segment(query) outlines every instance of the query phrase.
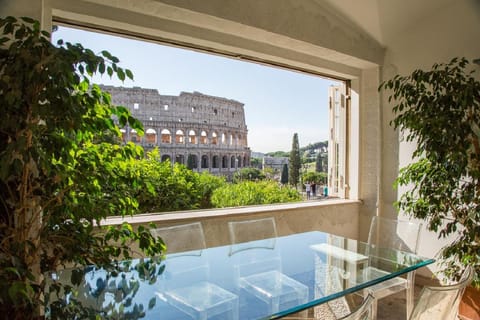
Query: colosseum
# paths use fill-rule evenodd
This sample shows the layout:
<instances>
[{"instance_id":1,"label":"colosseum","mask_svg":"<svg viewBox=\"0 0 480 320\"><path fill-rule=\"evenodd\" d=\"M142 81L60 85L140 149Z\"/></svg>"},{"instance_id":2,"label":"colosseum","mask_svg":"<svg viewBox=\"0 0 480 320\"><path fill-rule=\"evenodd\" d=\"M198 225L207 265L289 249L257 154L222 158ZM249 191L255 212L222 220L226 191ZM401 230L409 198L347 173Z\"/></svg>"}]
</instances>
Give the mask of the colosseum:
<instances>
[{"instance_id":1,"label":"colosseum","mask_svg":"<svg viewBox=\"0 0 480 320\"><path fill-rule=\"evenodd\" d=\"M156 89L145 89L138 87L129 88L109 86L101 86L102 90L110 92L113 104L126 106L131 111L132 115L142 122L145 130L144 136L138 136L135 130L127 128L122 129L124 141L131 141L141 145L147 150L158 147L161 155L161 160L181 163L195 171L206 171L216 174L229 176L238 169L250 165L250 150L248 146L247 137L248 130L245 122L244 105L237 101L219 97L206 95L198 92L181 92L179 96L165 95L160 95Z\"/></svg>"}]
</instances>

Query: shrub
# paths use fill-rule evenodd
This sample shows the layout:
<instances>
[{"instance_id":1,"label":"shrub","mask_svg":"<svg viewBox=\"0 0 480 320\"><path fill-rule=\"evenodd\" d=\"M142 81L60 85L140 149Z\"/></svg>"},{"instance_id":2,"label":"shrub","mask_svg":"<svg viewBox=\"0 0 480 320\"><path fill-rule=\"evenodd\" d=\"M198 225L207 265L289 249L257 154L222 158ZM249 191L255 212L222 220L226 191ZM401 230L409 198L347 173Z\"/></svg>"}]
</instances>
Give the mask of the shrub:
<instances>
[{"instance_id":1,"label":"shrub","mask_svg":"<svg viewBox=\"0 0 480 320\"><path fill-rule=\"evenodd\" d=\"M212 196L212 202L215 207L228 207L253 205L292 202L299 201L302 199L300 194L293 188L286 186L282 186L273 181L263 181L257 182L246 181L235 184L227 184L215 190Z\"/></svg>"}]
</instances>

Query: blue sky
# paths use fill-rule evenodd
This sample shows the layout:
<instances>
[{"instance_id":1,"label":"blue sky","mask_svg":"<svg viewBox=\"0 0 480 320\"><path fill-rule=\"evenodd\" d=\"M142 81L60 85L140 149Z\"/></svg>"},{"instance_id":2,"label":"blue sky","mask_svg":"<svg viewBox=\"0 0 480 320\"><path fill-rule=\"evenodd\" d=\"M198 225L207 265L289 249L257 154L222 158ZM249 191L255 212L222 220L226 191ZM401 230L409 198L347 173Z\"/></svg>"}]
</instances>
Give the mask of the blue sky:
<instances>
[{"instance_id":1,"label":"blue sky","mask_svg":"<svg viewBox=\"0 0 480 320\"><path fill-rule=\"evenodd\" d=\"M134 81L127 80L123 83L115 79L111 79L106 76L93 78L96 83L128 87L137 86L158 90L160 94L177 95L182 91L189 92L197 91L202 93L236 100L245 104L245 113L248 130L248 142L251 150L256 152L289 151L291 147L293 134L298 132L300 147L328 139L328 87L335 82L323 78L218 56L141 41L95 33L69 28L61 27L53 35L53 41L60 39L74 43L79 43L97 53L105 49L120 59L120 65L131 70L134 75Z\"/></svg>"}]
</instances>

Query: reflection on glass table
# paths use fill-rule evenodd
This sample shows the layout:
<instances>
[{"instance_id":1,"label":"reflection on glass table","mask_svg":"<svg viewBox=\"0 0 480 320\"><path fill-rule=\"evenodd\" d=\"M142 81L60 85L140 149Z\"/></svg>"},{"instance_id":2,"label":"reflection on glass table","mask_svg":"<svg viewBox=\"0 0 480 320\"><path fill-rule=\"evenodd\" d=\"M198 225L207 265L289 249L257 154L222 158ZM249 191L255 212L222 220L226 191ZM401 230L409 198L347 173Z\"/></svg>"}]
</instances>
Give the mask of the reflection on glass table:
<instances>
[{"instance_id":1,"label":"reflection on glass table","mask_svg":"<svg viewBox=\"0 0 480 320\"><path fill-rule=\"evenodd\" d=\"M195 320L205 320L217 316L227 320L238 320L238 296L209 281L210 277L210 267L206 249L204 233L200 222L158 228L151 231L153 235L161 238L167 246L168 261L166 267L159 276L158 286L153 288L157 297L178 309Z\"/></svg>"},{"instance_id":2,"label":"reflection on glass table","mask_svg":"<svg viewBox=\"0 0 480 320\"><path fill-rule=\"evenodd\" d=\"M275 221L272 217L259 219L240 221L233 221L228 223L231 243L230 250L230 257L232 261L234 274L234 280L237 286L235 289L245 291L239 295L244 298L250 295L265 302L269 314L273 314L277 312L306 303L308 299L308 287L288 276L282 272L282 263L279 251L275 250L277 235ZM245 304L244 299L240 302Z\"/></svg>"},{"instance_id":3,"label":"reflection on glass table","mask_svg":"<svg viewBox=\"0 0 480 320\"><path fill-rule=\"evenodd\" d=\"M350 294L407 273L432 263L434 260L398 250L381 249L375 252L376 259L368 259L374 249L365 243L321 232L313 231L263 240L256 240L249 244L243 243L243 247L261 247L270 242L274 243L273 248L260 250L254 254L247 250L232 254L231 245L202 249L201 264L198 256L185 255L180 258L174 255L167 255L165 260L142 260L124 261L129 266L117 275L91 267L78 269L67 269L49 276L49 282L70 283L71 275L75 273L75 293L52 293L46 307L47 315L58 319L56 312L67 310L70 304L80 303L91 308L92 314L111 315L125 313L142 315L144 319L194 319L191 315L182 311L164 299L168 283L194 286L200 283L199 278L238 297L238 319L276 319L308 309L312 307L340 301ZM246 283L239 287L239 274L244 272L242 266L249 263L258 263L257 276L264 272L278 272L307 288L308 292L306 300L298 300L291 303L279 304L274 308L245 288ZM224 315L213 312L205 315L206 319L224 319ZM384 271L380 274L368 273L369 267L374 267ZM183 268L195 270L184 279L182 273ZM194 269L208 265L208 272ZM242 259L241 252L251 255L248 259ZM205 297L197 299L199 305L206 302ZM345 315L349 311L346 304ZM210 290L203 287L197 290ZM183 296L189 292L180 292Z\"/></svg>"}]
</instances>

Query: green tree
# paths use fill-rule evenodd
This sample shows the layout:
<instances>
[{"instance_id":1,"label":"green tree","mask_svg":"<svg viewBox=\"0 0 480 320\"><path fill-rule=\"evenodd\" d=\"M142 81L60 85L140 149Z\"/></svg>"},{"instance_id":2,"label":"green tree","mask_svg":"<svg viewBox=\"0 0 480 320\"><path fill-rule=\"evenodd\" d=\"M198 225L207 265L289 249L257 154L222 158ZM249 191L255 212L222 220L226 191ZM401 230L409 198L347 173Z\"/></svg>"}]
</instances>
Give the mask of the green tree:
<instances>
[{"instance_id":1,"label":"green tree","mask_svg":"<svg viewBox=\"0 0 480 320\"><path fill-rule=\"evenodd\" d=\"M213 208L214 206L212 202L212 197L215 190L226 185L226 182L224 177L215 176L207 172L202 172L199 176L199 181L198 188L201 196L200 201L199 208L203 208L207 209L209 208Z\"/></svg>"},{"instance_id":2,"label":"green tree","mask_svg":"<svg viewBox=\"0 0 480 320\"><path fill-rule=\"evenodd\" d=\"M305 172L302 177L304 182L308 181L310 182L314 182L317 184L326 184L326 177L327 177L326 173L314 172Z\"/></svg>"},{"instance_id":3,"label":"green tree","mask_svg":"<svg viewBox=\"0 0 480 320\"><path fill-rule=\"evenodd\" d=\"M143 156L143 150L130 143L123 146L119 144L121 134L112 117L122 126L127 124L141 134L143 129L140 123L130 115L126 108L111 105L110 96L89 81L94 73L115 75L121 80L134 77L131 72L118 66L119 59L104 50L99 56L77 44L59 42L57 47L51 44L49 33L40 30L40 23L26 17L19 21L12 17L0 19L0 29L3 35L0 39L0 103L4 113L0 120L0 192L1 196L0 219L0 310L3 318L16 319L41 316L47 284L43 277L46 272L55 270L61 266L95 264L110 270L118 268L115 259L130 257L132 241L138 241L139 247L149 255L161 253L166 247L151 236L148 229L140 227L136 230L126 223L119 227L100 227L100 222L110 214L125 215L136 213L138 205L131 192L140 184L139 178L130 174L129 165L131 160ZM63 290L65 294L71 293L73 288L56 283L50 286L50 292ZM73 283L78 283L78 277L73 277Z\"/></svg>"},{"instance_id":4,"label":"green tree","mask_svg":"<svg viewBox=\"0 0 480 320\"><path fill-rule=\"evenodd\" d=\"M260 169L256 168L243 168L235 172L233 177L235 182L249 180L251 181L262 180L266 178L265 174Z\"/></svg>"},{"instance_id":5,"label":"green tree","mask_svg":"<svg viewBox=\"0 0 480 320\"><path fill-rule=\"evenodd\" d=\"M288 183L288 165L286 164L284 164L282 168L281 179L281 181L280 182L284 185Z\"/></svg>"},{"instance_id":6,"label":"green tree","mask_svg":"<svg viewBox=\"0 0 480 320\"><path fill-rule=\"evenodd\" d=\"M393 90L388 99L396 101L393 110L395 117L391 124L397 129L404 131L406 141L414 141L417 145L412 158L417 160L401 169L395 186L408 186L409 190L402 194L397 204L398 208L418 219L426 220L428 229L439 233L439 237L455 236L455 240L441 250L441 254L447 276L458 279L466 265L472 266L476 272L474 283L480 288L480 125L480 82L475 78L467 60L455 58L448 64L435 64L430 71L416 70L409 76L397 76L381 85L380 89Z\"/></svg>"},{"instance_id":7,"label":"green tree","mask_svg":"<svg viewBox=\"0 0 480 320\"><path fill-rule=\"evenodd\" d=\"M274 157L289 157L289 152L283 151L274 151L276 152L271 152L266 154L267 156Z\"/></svg>"},{"instance_id":8,"label":"green tree","mask_svg":"<svg viewBox=\"0 0 480 320\"><path fill-rule=\"evenodd\" d=\"M327 170L325 165L324 167L324 162L325 154L321 153L318 153L316 157L315 166L315 171L318 172L326 172Z\"/></svg>"},{"instance_id":9,"label":"green tree","mask_svg":"<svg viewBox=\"0 0 480 320\"><path fill-rule=\"evenodd\" d=\"M292 141L292 148L290 152L289 161L289 182L290 184L295 186L297 185L299 181L300 173L301 162L299 146L298 135L297 133L294 133Z\"/></svg>"},{"instance_id":10,"label":"green tree","mask_svg":"<svg viewBox=\"0 0 480 320\"><path fill-rule=\"evenodd\" d=\"M251 158L250 163L251 166L255 168L261 168L262 166L262 159L260 158Z\"/></svg>"},{"instance_id":11,"label":"green tree","mask_svg":"<svg viewBox=\"0 0 480 320\"><path fill-rule=\"evenodd\" d=\"M203 208L211 208L212 206L210 199L213 190L223 185L225 181L223 177L217 177L205 172L201 174L194 172L183 165L178 163L172 165L170 161L160 162L160 155L157 148L148 153L145 159L133 160L131 166L134 175L141 177L142 186L136 192L135 197L139 203L139 212L161 212L196 209Z\"/></svg>"}]
</instances>

